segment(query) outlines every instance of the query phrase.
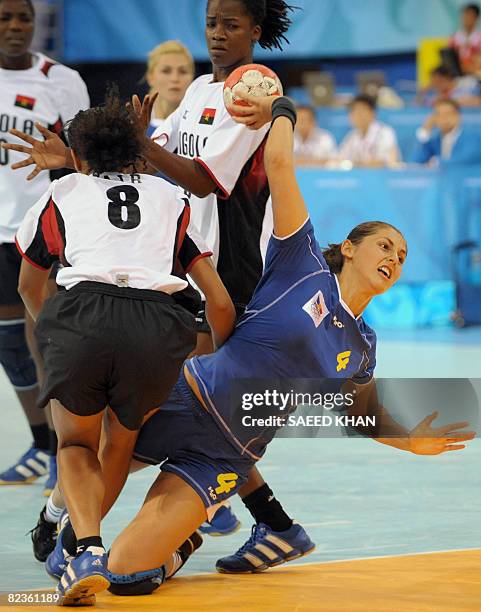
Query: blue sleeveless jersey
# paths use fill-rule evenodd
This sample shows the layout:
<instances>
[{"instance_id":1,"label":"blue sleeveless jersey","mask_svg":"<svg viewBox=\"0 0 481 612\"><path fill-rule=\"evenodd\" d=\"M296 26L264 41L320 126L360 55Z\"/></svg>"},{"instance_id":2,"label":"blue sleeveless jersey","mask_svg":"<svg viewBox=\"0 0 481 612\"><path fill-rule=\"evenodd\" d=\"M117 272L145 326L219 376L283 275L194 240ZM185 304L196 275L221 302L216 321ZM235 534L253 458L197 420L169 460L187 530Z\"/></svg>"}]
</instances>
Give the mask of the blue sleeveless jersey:
<instances>
[{"instance_id":1,"label":"blue sleeveless jersey","mask_svg":"<svg viewBox=\"0 0 481 612\"><path fill-rule=\"evenodd\" d=\"M355 317L342 299L336 276L331 272L315 239L312 223L308 220L295 234L283 239L271 237L267 252L264 273L244 314L239 320L233 334L215 354L192 358L185 363L196 380L207 407L227 436L238 449L256 459L260 458L267 444L275 434L276 427L238 429L234 424L239 418L239 404L236 397L233 401L233 389L239 387L239 381L258 379L273 381L285 379L351 379L358 384L366 384L372 379L375 362L376 338L374 331L359 317Z\"/></svg>"}]
</instances>

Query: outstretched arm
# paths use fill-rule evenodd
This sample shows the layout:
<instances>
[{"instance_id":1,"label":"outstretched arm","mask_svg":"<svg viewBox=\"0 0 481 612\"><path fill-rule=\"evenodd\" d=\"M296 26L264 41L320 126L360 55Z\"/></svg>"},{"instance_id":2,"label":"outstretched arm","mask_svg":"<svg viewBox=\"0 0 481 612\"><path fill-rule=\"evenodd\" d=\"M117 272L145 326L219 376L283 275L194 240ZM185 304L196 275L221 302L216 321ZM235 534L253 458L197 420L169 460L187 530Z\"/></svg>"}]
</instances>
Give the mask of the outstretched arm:
<instances>
[{"instance_id":1,"label":"outstretched arm","mask_svg":"<svg viewBox=\"0 0 481 612\"><path fill-rule=\"evenodd\" d=\"M26 179L31 180L37 176L42 170L54 170L64 168L75 168L71 151L56 133L50 131L38 122L34 125L44 138L44 141L36 139L30 135L12 128L9 132L31 146L17 144L5 143L1 145L4 149L16 151L26 155L25 159L10 166L15 170L33 165L35 167Z\"/></svg>"},{"instance_id":2,"label":"outstretched arm","mask_svg":"<svg viewBox=\"0 0 481 612\"><path fill-rule=\"evenodd\" d=\"M200 164L195 161L169 152L144 135L142 154L149 164L167 176L176 183L198 197L205 197L217 189L216 183L203 168ZM33 165L34 169L26 180L32 180L43 170L52 170L66 167L74 168L71 151L56 134L37 123L36 126L44 138L43 142L19 130L9 130L12 134L23 140L27 144L1 144L3 148L26 154L26 158L20 162L12 165L13 170ZM147 118L150 114L155 97L146 96L143 105L137 96L133 97L133 107L139 118L141 124L140 128L144 134L148 123Z\"/></svg>"},{"instance_id":3,"label":"outstretched arm","mask_svg":"<svg viewBox=\"0 0 481 612\"><path fill-rule=\"evenodd\" d=\"M348 411L350 416L375 416L376 424L373 428L367 427L357 427L359 432L370 437L383 444L405 451L420 455L436 455L450 451L461 450L465 448L464 443L474 438L476 434L472 431L464 431L465 427L469 426L469 422L457 422L438 427L431 426L438 415L436 411L426 417L411 430L407 430L401 424L394 420L386 409L379 401L374 380L368 384L360 386L351 381L347 381L343 386L343 393L349 392L355 395L356 399Z\"/></svg>"},{"instance_id":4,"label":"outstretched arm","mask_svg":"<svg viewBox=\"0 0 481 612\"><path fill-rule=\"evenodd\" d=\"M291 102L286 98L263 97L259 98L251 96L241 95L250 105L246 107L238 106L231 107L237 116L233 117L236 122L241 123L252 129L257 129L273 119L273 123L269 133L264 153L264 163L271 192L274 222L274 233L279 239L293 234L304 224L308 217L307 209L295 176L295 167L293 151L293 123L289 116L294 117L296 113ZM283 109L291 110L283 115Z\"/></svg>"}]
</instances>

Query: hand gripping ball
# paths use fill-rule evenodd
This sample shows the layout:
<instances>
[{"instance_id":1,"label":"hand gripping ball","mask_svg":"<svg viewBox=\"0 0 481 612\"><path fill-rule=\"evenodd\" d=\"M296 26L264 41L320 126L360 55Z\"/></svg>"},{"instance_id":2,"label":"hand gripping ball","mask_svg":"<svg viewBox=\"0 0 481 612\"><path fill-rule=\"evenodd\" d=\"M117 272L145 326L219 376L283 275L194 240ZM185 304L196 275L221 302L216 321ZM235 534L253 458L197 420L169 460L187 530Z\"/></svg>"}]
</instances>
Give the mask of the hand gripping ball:
<instances>
[{"instance_id":1,"label":"hand gripping ball","mask_svg":"<svg viewBox=\"0 0 481 612\"><path fill-rule=\"evenodd\" d=\"M227 107L233 105L247 106L248 103L236 95L240 92L254 96L262 97L265 96L283 96L283 90L282 85L276 73L265 66L260 64L249 64L237 68L228 76L224 84L224 101Z\"/></svg>"}]
</instances>

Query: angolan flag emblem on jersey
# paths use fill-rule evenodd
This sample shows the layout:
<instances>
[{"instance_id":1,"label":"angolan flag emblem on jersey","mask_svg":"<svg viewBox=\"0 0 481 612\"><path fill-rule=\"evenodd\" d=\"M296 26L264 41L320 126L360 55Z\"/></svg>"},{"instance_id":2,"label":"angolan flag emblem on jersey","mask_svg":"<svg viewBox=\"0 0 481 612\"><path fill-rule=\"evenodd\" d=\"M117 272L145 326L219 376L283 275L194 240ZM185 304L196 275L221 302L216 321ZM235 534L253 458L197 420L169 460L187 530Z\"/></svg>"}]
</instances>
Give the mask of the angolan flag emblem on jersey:
<instances>
[{"instance_id":1,"label":"angolan flag emblem on jersey","mask_svg":"<svg viewBox=\"0 0 481 612\"><path fill-rule=\"evenodd\" d=\"M205 108L202 114L201 118L199 122L201 124L207 125L211 125L213 124L216 112L216 109L212 108Z\"/></svg>"},{"instance_id":2,"label":"angolan flag emblem on jersey","mask_svg":"<svg viewBox=\"0 0 481 612\"><path fill-rule=\"evenodd\" d=\"M33 110L37 99L26 96L20 94L16 96L15 105L17 107L23 108L27 110Z\"/></svg>"}]
</instances>

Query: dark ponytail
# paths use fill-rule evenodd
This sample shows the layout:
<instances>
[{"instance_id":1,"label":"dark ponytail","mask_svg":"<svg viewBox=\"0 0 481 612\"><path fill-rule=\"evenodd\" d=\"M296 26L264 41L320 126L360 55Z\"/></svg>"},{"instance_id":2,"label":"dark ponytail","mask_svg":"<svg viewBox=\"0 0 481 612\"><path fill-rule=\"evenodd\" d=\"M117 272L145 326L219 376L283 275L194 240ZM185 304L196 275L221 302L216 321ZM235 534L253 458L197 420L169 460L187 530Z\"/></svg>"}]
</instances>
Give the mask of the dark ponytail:
<instances>
[{"instance_id":1,"label":"dark ponytail","mask_svg":"<svg viewBox=\"0 0 481 612\"><path fill-rule=\"evenodd\" d=\"M350 232L346 239L355 245L361 243L363 239L376 233L383 228L390 228L396 231L402 236L402 233L395 227L389 223L378 221L372 221L370 222L365 222L358 225ZM341 272L344 264L344 257L341 251L341 243L333 243L323 250L323 254L331 272L336 274Z\"/></svg>"},{"instance_id":2,"label":"dark ponytail","mask_svg":"<svg viewBox=\"0 0 481 612\"><path fill-rule=\"evenodd\" d=\"M341 251L341 243L331 243L327 248L323 250L323 254L331 272L336 274L341 272L344 261L344 257Z\"/></svg>"}]
</instances>

